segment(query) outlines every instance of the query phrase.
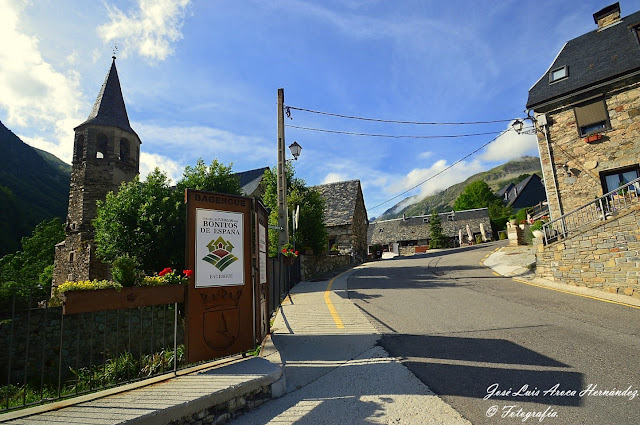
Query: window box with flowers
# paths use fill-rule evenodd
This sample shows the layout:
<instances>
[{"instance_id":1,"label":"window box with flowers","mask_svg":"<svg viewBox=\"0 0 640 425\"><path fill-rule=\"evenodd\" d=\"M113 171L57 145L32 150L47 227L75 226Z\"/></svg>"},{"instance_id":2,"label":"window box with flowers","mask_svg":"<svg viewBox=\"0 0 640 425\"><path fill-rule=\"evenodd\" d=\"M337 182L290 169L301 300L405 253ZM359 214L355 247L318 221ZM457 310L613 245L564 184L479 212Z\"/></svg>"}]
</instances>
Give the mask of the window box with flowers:
<instances>
[{"instance_id":1,"label":"window box with flowers","mask_svg":"<svg viewBox=\"0 0 640 425\"><path fill-rule=\"evenodd\" d=\"M184 301L186 284L193 274L192 270L185 270L180 274L170 268L166 268L155 276L144 276L140 278L135 286L124 287L121 283L110 281L93 281L65 282L57 288L57 292L61 294L63 310L63 314L71 314L109 310L125 309L137 307L179 303Z\"/></svg>"},{"instance_id":2,"label":"window box with flowers","mask_svg":"<svg viewBox=\"0 0 640 425\"><path fill-rule=\"evenodd\" d=\"M293 264L294 260L299 256L299 251L293 249L293 245L288 243L284 245L282 251L281 251L284 259L284 263L289 265Z\"/></svg>"}]
</instances>

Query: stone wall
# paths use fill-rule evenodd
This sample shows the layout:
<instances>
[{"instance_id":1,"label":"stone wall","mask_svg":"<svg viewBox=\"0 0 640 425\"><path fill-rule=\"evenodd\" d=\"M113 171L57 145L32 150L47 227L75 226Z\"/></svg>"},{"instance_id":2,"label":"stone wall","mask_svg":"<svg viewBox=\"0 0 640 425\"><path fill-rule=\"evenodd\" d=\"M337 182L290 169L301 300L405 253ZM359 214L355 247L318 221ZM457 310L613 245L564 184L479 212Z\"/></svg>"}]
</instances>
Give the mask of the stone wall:
<instances>
[{"instance_id":1,"label":"stone wall","mask_svg":"<svg viewBox=\"0 0 640 425\"><path fill-rule=\"evenodd\" d=\"M639 283L640 267L640 206L606 221L588 227L584 232L548 245L538 245L536 275L543 278L573 285L601 289L607 292L623 294L640 298L640 287Z\"/></svg>"},{"instance_id":2,"label":"stone wall","mask_svg":"<svg viewBox=\"0 0 640 425\"><path fill-rule=\"evenodd\" d=\"M604 95L610 121L611 129L602 131L602 140L587 144L578 132L573 106L565 106L547 112L549 125L549 137L551 148L549 152L544 134L538 133L538 142L551 217L556 218L573 210L604 194L600 178L600 172L617 168L638 164L640 156L640 82L631 85L611 90ZM558 197L555 191L552 167L554 167L562 213L558 205ZM568 164L571 175L567 175L562 168L564 164Z\"/></svg>"},{"instance_id":3,"label":"stone wall","mask_svg":"<svg viewBox=\"0 0 640 425\"><path fill-rule=\"evenodd\" d=\"M318 256L308 255L300 255L301 271L301 279L304 281L323 274L346 267L352 263L352 257L349 255L322 255Z\"/></svg>"},{"instance_id":4,"label":"stone wall","mask_svg":"<svg viewBox=\"0 0 640 425\"><path fill-rule=\"evenodd\" d=\"M175 421L168 422L168 425L187 425L224 424L239 416L250 411L273 398L270 384L249 392L246 394L239 395L225 402L210 407Z\"/></svg>"}]
</instances>

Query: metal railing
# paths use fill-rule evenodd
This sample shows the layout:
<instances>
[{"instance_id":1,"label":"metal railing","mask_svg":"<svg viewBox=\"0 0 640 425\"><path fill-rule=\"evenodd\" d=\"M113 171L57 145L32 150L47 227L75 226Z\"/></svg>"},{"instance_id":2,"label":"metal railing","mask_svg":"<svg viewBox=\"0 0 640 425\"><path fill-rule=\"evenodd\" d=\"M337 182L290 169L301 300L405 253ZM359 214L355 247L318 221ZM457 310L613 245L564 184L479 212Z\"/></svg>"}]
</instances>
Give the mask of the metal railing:
<instances>
[{"instance_id":1,"label":"metal railing","mask_svg":"<svg viewBox=\"0 0 640 425\"><path fill-rule=\"evenodd\" d=\"M62 307L51 307L41 291L25 292L18 294L0 296L0 390L0 413L79 395L175 371L187 366L184 354L184 330L180 304L169 304L127 309L63 315Z\"/></svg>"},{"instance_id":2,"label":"metal railing","mask_svg":"<svg viewBox=\"0 0 640 425\"><path fill-rule=\"evenodd\" d=\"M295 258L291 264L287 264L282 256L278 258L269 258L270 266L270 273L269 280L270 284L269 315L271 315L280 307L281 303L293 286L300 282L301 278L300 267L300 257Z\"/></svg>"},{"instance_id":3,"label":"metal railing","mask_svg":"<svg viewBox=\"0 0 640 425\"><path fill-rule=\"evenodd\" d=\"M566 238L566 237L593 223L606 220L616 215L623 210L639 204L640 188L640 178L638 178L566 214L543 225L544 243L547 244L556 241L560 237Z\"/></svg>"}]
</instances>

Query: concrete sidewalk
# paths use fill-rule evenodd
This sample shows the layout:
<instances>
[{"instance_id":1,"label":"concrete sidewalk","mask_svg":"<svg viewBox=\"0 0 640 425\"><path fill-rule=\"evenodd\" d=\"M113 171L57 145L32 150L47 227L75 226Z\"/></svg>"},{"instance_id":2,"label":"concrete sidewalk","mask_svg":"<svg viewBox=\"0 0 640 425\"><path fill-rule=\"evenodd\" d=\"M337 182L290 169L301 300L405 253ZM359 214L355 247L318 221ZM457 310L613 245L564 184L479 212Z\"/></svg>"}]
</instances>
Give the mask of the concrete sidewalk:
<instances>
[{"instance_id":1,"label":"concrete sidewalk","mask_svg":"<svg viewBox=\"0 0 640 425\"><path fill-rule=\"evenodd\" d=\"M507 246L498 249L490 255L484 261L484 265L491 268L497 273L503 276L515 278L516 280L558 291L573 293L578 295L625 304L636 306L640 306L640 299L624 295L608 293L601 290L585 287L581 287L553 281L536 277L535 272L536 259L534 246L519 246L515 247Z\"/></svg>"},{"instance_id":2,"label":"concrete sidewalk","mask_svg":"<svg viewBox=\"0 0 640 425\"><path fill-rule=\"evenodd\" d=\"M272 336L263 353L268 360L282 364L287 382L288 394L234 420L232 425L285 424L350 424L369 423L418 425L429 424L470 424L451 407L439 398L401 363L376 344L380 336L361 310L347 298L347 279L356 270L351 270L328 282L304 282L295 286L275 319Z\"/></svg>"}]
</instances>

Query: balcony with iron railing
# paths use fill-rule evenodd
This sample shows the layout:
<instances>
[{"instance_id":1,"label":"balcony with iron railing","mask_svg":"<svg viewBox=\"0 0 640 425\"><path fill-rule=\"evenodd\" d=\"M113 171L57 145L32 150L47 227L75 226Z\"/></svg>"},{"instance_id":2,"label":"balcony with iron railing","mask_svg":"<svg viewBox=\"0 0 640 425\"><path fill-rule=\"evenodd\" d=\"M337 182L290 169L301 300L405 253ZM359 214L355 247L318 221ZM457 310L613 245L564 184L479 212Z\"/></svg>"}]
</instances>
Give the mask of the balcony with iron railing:
<instances>
[{"instance_id":1,"label":"balcony with iron railing","mask_svg":"<svg viewBox=\"0 0 640 425\"><path fill-rule=\"evenodd\" d=\"M640 177L624 185L622 185L614 190L566 214L543 225L544 241L545 245L556 241L560 238L566 238L583 230L590 225L610 219L614 217L622 211L640 205Z\"/></svg>"}]
</instances>

